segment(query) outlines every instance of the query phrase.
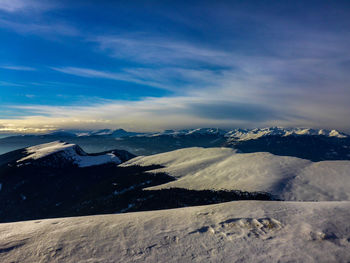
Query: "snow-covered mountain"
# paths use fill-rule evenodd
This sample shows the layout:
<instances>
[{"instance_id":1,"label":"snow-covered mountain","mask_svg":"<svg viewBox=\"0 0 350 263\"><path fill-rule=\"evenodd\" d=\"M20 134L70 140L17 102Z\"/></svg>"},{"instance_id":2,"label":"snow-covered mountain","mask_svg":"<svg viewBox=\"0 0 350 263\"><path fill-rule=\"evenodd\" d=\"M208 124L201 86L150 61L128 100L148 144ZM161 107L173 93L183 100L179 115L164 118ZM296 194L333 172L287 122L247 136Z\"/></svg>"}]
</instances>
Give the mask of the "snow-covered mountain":
<instances>
[{"instance_id":1,"label":"snow-covered mountain","mask_svg":"<svg viewBox=\"0 0 350 263\"><path fill-rule=\"evenodd\" d=\"M283 128L275 127L273 128L251 129L235 129L228 131L215 128L206 128L183 130L167 130L163 132L151 133L141 133L129 132L122 129L114 130L107 129L103 130L89 132L85 131L60 131L43 135L34 135L14 136L0 139L0 154L13 150L54 141L60 140L79 145L87 152L99 152L114 149L124 149L136 155L148 155L165 152L188 147L230 147L246 153L257 152L269 152L276 155L297 157L314 161L329 160L350 160L350 137L343 133L333 130L325 130L294 128Z\"/></svg>"},{"instance_id":2,"label":"snow-covered mountain","mask_svg":"<svg viewBox=\"0 0 350 263\"><path fill-rule=\"evenodd\" d=\"M95 154L87 154L77 145L61 142L52 142L10 152L0 156L0 222L6 222L42 218L135 211L164 209L195 205L201 205L236 200L272 200L271 194L236 191L196 191L184 189L178 189L147 191L143 191L144 188L160 185L175 180L170 176L164 173L150 173L146 172L161 167L153 164L148 167L134 166L122 167L117 165L122 161L126 161L135 156L125 151L117 150Z\"/></svg>"},{"instance_id":3,"label":"snow-covered mountain","mask_svg":"<svg viewBox=\"0 0 350 263\"><path fill-rule=\"evenodd\" d=\"M34 221L0 224L0 262L6 262L213 262L347 262L350 257L350 230L348 226L350 215L350 161L330 161L314 162L294 157L278 156L266 152L254 153L241 153L231 148L188 148L151 156L142 156L133 158L123 164L117 165L113 162L85 167L79 166L81 158L103 156L107 153L86 155L77 145L60 142L54 142L8 153L0 156L0 222L34 219ZM75 165L51 168L52 162L48 162L39 167L34 163L53 160L71 160ZM179 209L119 214L110 214L169 208ZM272 199L270 193L283 200ZM92 215L87 217L73 217L71 216ZM111 215L95 215L106 213Z\"/></svg>"},{"instance_id":4,"label":"snow-covered mountain","mask_svg":"<svg viewBox=\"0 0 350 263\"><path fill-rule=\"evenodd\" d=\"M347 135L336 130L315 129L305 128L293 128L271 127L266 128L244 129L234 129L229 131L224 135L232 141L239 141L252 140L260 138L266 136L299 136L297 135L322 136L340 138L347 138Z\"/></svg>"},{"instance_id":5,"label":"snow-covered mountain","mask_svg":"<svg viewBox=\"0 0 350 263\"><path fill-rule=\"evenodd\" d=\"M293 128L271 127L266 128L244 129L239 128L230 130L224 130L217 128L203 128L183 130L167 130L163 132L147 134L144 136L162 136L166 135L171 136L175 136L208 135L212 135L223 136L231 140L241 141L257 139L261 137L268 136L297 136L299 135L322 136L340 138L347 138L347 135L336 130L315 129L307 128Z\"/></svg>"},{"instance_id":6,"label":"snow-covered mountain","mask_svg":"<svg viewBox=\"0 0 350 263\"><path fill-rule=\"evenodd\" d=\"M162 132L160 132L144 134L144 136L188 136L205 135L224 136L227 132L227 131L217 128L196 128L198 129L194 129L174 130L166 130Z\"/></svg>"},{"instance_id":7,"label":"snow-covered mountain","mask_svg":"<svg viewBox=\"0 0 350 263\"><path fill-rule=\"evenodd\" d=\"M133 158L121 166L135 165L146 166L153 164L164 166L164 168L158 169L153 172L164 172L174 177L176 181L153 187L149 189L182 188L196 190L238 190L250 192L267 192L283 200L314 201L350 200L350 161L334 161L312 162L308 160L292 157L278 156L268 153L238 153L230 148L188 148L150 156Z\"/></svg>"},{"instance_id":8,"label":"snow-covered mountain","mask_svg":"<svg viewBox=\"0 0 350 263\"><path fill-rule=\"evenodd\" d=\"M111 129L105 129L94 131L59 131L49 134L54 135L59 135L66 136L70 135L83 136L111 136L117 138L121 137L144 136L148 137L153 136L184 136L207 135L223 136L232 140L240 141L257 139L266 136L297 136L299 135L322 136L340 138L346 138L349 136L344 133L334 130L303 128L294 128L272 127L265 128L244 129L238 128L229 130L225 130L217 128L198 128L194 129L172 130L165 130L161 132L151 132L145 133L129 132L122 129L113 130Z\"/></svg>"},{"instance_id":9,"label":"snow-covered mountain","mask_svg":"<svg viewBox=\"0 0 350 263\"><path fill-rule=\"evenodd\" d=\"M110 136L116 138L123 137L136 136L144 133L139 133L126 131L123 129L118 129L114 130L110 129L101 129L103 130L87 131L69 131L67 132L76 136Z\"/></svg>"},{"instance_id":10,"label":"snow-covered mountain","mask_svg":"<svg viewBox=\"0 0 350 263\"><path fill-rule=\"evenodd\" d=\"M54 142L48 143L30 147L24 149L23 153L25 156L17 160L17 165L26 165L32 161L40 162L41 165L54 166L58 166L65 165L69 163L76 165L80 167L86 167L95 165L99 165L107 163L112 163L119 164L122 162L118 156L113 153L109 153L98 155L89 155L83 151L80 147L74 144L70 144L65 142L56 141Z\"/></svg>"}]
</instances>

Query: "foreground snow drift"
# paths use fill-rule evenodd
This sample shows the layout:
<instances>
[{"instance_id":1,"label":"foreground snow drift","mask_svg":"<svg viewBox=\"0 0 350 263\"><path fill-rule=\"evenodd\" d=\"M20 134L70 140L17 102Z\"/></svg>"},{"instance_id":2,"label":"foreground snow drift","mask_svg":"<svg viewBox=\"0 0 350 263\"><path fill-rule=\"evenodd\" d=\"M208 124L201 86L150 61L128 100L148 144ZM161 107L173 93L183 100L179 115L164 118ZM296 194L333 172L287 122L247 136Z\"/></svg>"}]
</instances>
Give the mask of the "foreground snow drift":
<instances>
[{"instance_id":1,"label":"foreground snow drift","mask_svg":"<svg viewBox=\"0 0 350 263\"><path fill-rule=\"evenodd\" d=\"M121 165L127 166L130 165L139 165L144 166L156 164L164 166L165 168L154 170L156 172L166 172L178 180L166 184L149 188L154 189L174 188L174 187L198 190L211 189L216 189L238 190L252 192L260 191L270 193L284 200L301 200L306 201L319 200L323 201L346 200L350 200L350 161L334 161L312 162L308 160L292 157L277 156L269 153L253 153L241 154L230 148L201 148L195 147L144 157L136 157Z\"/></svg>"},{"instance_id":2,"label":"foreground snow drift","mask_svg":"<svg viewBox=\"0 0 350 263\"><path fill-rule=\"evenodd\" d=\"M350 217L350 202L318 202L312 203L296 202L239 201L207 206L158 211L86 217L51 219L4 224L0 224L0 262L152 262L343 262L348 262L350 258L350 229L347 224Z\"/></svg>"},{"instance_id":3,"label":"foreground snow drift","mask_svg":"<svg viewBox=\"0 0 350 263\"><path fill-rule=\"evenodd\" d=\"M35 146L29 147L25 149L27 154L28 155L17 161L18 163L32 160L36 160L47 157L51 155L68 160L72 162L80 167L86 167L95 165L99 165L107 163L113 163L120 164L121 160L115 155L111 153L109 153L102 155L90 156L83 151L80 147L74 144L70 144L65 142L56 141L50 143L42 144Z\"/></svg>"}]
</instances>

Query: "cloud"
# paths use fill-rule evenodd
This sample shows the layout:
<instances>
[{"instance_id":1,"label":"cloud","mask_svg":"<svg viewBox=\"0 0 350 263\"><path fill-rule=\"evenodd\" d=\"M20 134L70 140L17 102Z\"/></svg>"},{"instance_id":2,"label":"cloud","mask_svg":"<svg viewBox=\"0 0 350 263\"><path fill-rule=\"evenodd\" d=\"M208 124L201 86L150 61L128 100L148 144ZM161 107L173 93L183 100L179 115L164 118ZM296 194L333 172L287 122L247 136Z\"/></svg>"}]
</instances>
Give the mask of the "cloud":
<instances>
[{"instance_id":1,"label":"cloud","mask_svg":"<svg viewBox=\"0 0 350 263\"><path fill-rule=\"evenodd\" d=\"M214 56L200 55L204 47L192 45L192 52L183 52L175 49L166 56L160 52L159 57L153 57L158 64L147 66L151 61L149 55L142 55L142 49L134 51L134 58L144 67L123 68L113 72L93 69L69 67L53 68L58 71L83 77L105 78L140 83L173 91L172 97L155 98L146 98L139 102L125 102L121 101L105 102L87 107L60 108L52 117L57 120L66 120L65 125L86 125L92 127L121 127L141 130L146 129L153 130L204 126L231 127L258 127L274 125L339 129L349 132L350 115L349 99L350 95L350 77L344 64L350 59L350 55L343 42L336 47L327 47L324 42L337 44L338 36L329 35L323 37L323 43L313 43L314 51L308 54L308 48L303 51L299 43L293 48L282 43L276 47L282 54L263 56L252 56L235 52L226 52L224 56ZM37 107L35 113L41 115L45 112L53 112L55 108L44 108ZM71 117L65 113L74 113L75 118L85 122L71 122ZM214 50L205 49L207 54L223 54ZM291 56L289 48L299 51ZM199 67L195 60L204 62ZM88 116L93 116L90 124ZM304 44L312 45L307 40ZM158 56L155 51L151 56ZM195 64L189 66L188 61ZM194 51L196 46L198 51Z\"/></svg>"},{"instance_id":2,"label":"cloud","mask_svg":"<svg viewBox=\"0 0 350 263\"><path fill-rule=\"evenodd\" d=\"M12 124L8 124L6 125L0 125L0 133L45 133L50 131L54 131L56 128L48 126L43 125L40 127L31 127L20 125Z\"/></svg>"},{"instance_id":3,"label":"cloud","mask_svg":"<svg viewBox=\"0 0 350 263\"><path fill-rule=\"evenodd\" d=\"M63 22L48 22L34 23L30 21L24 20L20 22L16 22L9 19L4 19L0 18L0 27L2 28L9 29L16 32L20 34L35 34L40 36L47 35L59 35L72 36L76 36L80 34L79 30L74 27Z\"/></svg>"},{"instance_id":4,"label":"cloud","mask_svg":"<svg viewBox=\"0 0 350 263\"><path fill-rule=\"evenodd\" d=\"M56 16L51 17L45 16L45 12L58 9L64 7L59 1L43 0L0 0L0 12L6 13L0 17L0 28L11 30L19 34L32 34L42 36L64 35L65 36L76 36L80 34L79 30L75 27L71 25L64 19L52 19Z\"/></svg>"},{"instance_id":5,"label":"cloud","mask_svg":"<svg viewBox=\"0 0 350 263\"><path fill-rule=\"evenodd\" d=\"M24 66L0 66L0 68L5 69L19 71L35 71L36 69L36 68Z\"/></svg>"},{"instance_id":6,"label":"cloud","mask_svg":"<svg viewBox=\"0 0 350 263\"><path fill-rule=\"evenodd\" d=\"M142 85L150 86L159 88L163 89L167 89L169 88L159 82L154 82L150 79L143 78L134 74L131 73L133 72L123 72L117 73L98 70L88 68L68 67L51 67L51 69L59 72L71 75L88 78L98 78L115 80L120 81L130 82Z\"/></svg>"},{"instance_id":7,"label":"cloud","mask_svg":"<svg viewBox=\"0 0 350 263\"><path fill-rule=\"evenodd\" d=\"M57 5L54 1L38 0L0 0L0 10L12 13L22 11L43 11L51 9L57 6Z\"/></svg>"},{"instance_id":8,"label":"cloud","mask_svg":"<svg viewBox=\"0 0 350 263\"><path fill-rule=\"evenodd\" d=\"M271 108L265 105L265 106L246 103L239 102L219 101L212 102L208 101L203 103L189 103L188 108L188 112L194 116L204 118L210 119L241 121L246 121L259 122L275 120L277 119L281 120L289 116L284 116L275 111Z\"/></svg>"},{"instance_id":9,"label":"cloud","mask_svg":"<svg viewBox=\"0 0 350 263\"><path fill-rule=\"evenodd\" d=\"M11 108L21 112L26 112L26 116L8 119L0 119L0 125L11 125L12 129L17 128L23 132L25 128L31 131L35 129L43 129L45 125L49 125L50 129L69 128L95 129L108 127L112 128L121 127L131 130L146 131L152 131L170 128L175 129L209 126L225 128L236 127L261 127L273 125L324 128L334 128L349 131L347 124L350 120L347 109L342 106L330 108L328 104L316 103L310 100L307 105L303 102L291 100L286 102L283 107L276 105L272 100L257 98L244 101L238 98L218 96L214 92L210 94L194 96L183 96L156 98L145 98L140 101L123 101L101 100L89 105L71 106L16 105Z\"/></svg>"},{"instance_id":10,"label":"cloud","mask_svg":"<svg viewBox=\"0 0 350 263\"><path fill-rule=\"evenodd\" d=\"M0 81L0 86L11 87L24 87L25 85L17 83L10 82L4 81Z\"/></svg>"},{"instance_id":11,"label":"cloud","mask_svg":"<svg viewBox=\"0 0 350 263\"><path fill-rule=\"evenodd\" d=\"M350 57L349 47L350 41L348 34L330 30L311 28L309 24L273 17L263 17L253 14L250 19L255 19L252 31L239 21L236 26L242 25L242 29L231 32L231 27L225 27L225 34L218 34L216 39L208 33L212 41L195 37L208 32L201 32L196 25L199 34L186 38L175 34L167 35L156 32L130 33L122 32L117 28L112 32L101 32L96 36L85 33L83 43L92 44L99 53L108 57L108 65L115 63L115 69L80 66L78 60L75 65L61 65L50 68L55 71L84 78L96 78L127 82L154 87L171 91L171 97L155 98L144 98L140 101L100 101L92 104L68 106L33 105L29 106L15 105L11 107L26 112L26 116L0 121L4 126L9 124L20 129L39 129L50 123L50 128L102 127L121 127L140 130L157 130L165 128L178 128L202 126L237 127L248 127L276 125L289 126L308 126L349 130L350 75L348 74ZM64 23L35 23L24 21L1 19L0 26L25 34L43 34L82 35L78 30ZM223 19L225 24L233 22L226 14ZM16 10L23 10L27 8L19 5Z\"/></svg>"},{"instance_id":12,"label":"cloud","mask_svg":"<svg viewBox=\"0 0 350 263\"><path fill-rule=\"evenodd\" d=\"M212 64L220 61L220 65L224 61L228 54L226 52L208 48L201 45L169 38L160 37L140 34L135 35L103 36L93 37L89 39L92 42L97 43L100 50L105 51L112 57L126 59L148 64L160 64L175 65L180 64L184 66L188 65L194 62L198 62Z\"/></svg>"}]
</instances>

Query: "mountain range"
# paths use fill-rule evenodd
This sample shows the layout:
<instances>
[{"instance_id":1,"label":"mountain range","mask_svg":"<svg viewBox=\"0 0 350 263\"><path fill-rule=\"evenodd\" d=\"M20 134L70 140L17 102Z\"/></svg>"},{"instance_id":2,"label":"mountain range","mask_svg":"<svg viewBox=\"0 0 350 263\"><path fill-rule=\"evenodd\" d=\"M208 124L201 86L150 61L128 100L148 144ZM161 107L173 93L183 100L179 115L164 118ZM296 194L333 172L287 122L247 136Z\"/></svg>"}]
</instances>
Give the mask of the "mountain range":
<instances>
[{"instance_id":1,"label":"mountain range","mask_svg":"<svg viewBox=\"0 0 350 263\"><path fill-rule=\"evenodd\" d=\"M289 128L271 127L269 128L245 129L235 129L228 131L216 128L204 128L185 130L167 130L163 132L153 133L141 133L129 132L122 129L114 130L107 129L96 131L57 131L49 134L31 135L22 135L12 136L0 139L0 154L6 152L31 146L59 140L79 145L87 152L101 152L116 149L123 149L135 155L150 155L179 149L189 147L230 147L244 153L255 152L269 152L277 155L298 157L314 161L331 160L350 160L350 136L335 130L312 129L300 128Z\"/></svg>"},{"instance_id":2,"label":"mountain range","mask_svg":"<svg viewBox=\"0 0 350 263\"><path fill-rule=\"evenodd\" d=\"M327 137L348 138L347 134L334 130L303 128L293 128L271 127L265 128L243 129L239 128L230 130L225 130L217 128L199 128L195 129L173 130L165 130L162 132L157 132L141 133L125 131L124 129L118 129L114 130L110 129L105 129L93 131L65 131L63 130L50 133L52 135L79 136L108 136L116 138L125 137L142 136L146 136L150 137L155 136L161 136L165 135L170 136L180 136L203 135L212 135L223 136L230 139L242 141L245 140L255 139L266 136L272 136L276 135L283 136L314 135L322 135Z\"/></svg>"},{"instance_id":3,"label":"mountain range","mask_svg":"<svg viewBox=\"0 0 350 263\"><path fill-rule=\"evenodd\" d=\"M148 166L130 165L124 167L119 164L136 157L125 150L113 150L101 153L87 154L78 145L57 141L13 151L0 156L0 222L17 221L42 218L125 212L133 211L154 210L187 206L208 204L234 200L269 200L273 197L267 193L257 192L244 192L232 189L215 191L211 189L206 189L197 191L181 188L159 190L143 191L144 188L163 184L175 180L175 178L165 173L158 173L148 172L163 166L152 164Z\"/></svg>"}]
</instances>

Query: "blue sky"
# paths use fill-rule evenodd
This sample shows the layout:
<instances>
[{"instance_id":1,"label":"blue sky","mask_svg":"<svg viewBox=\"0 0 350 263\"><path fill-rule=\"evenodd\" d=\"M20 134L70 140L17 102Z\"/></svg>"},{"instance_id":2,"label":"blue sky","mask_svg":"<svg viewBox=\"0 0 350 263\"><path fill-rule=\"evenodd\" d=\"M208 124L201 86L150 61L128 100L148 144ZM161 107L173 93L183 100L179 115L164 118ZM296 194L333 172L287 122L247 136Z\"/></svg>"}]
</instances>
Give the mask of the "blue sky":
<instances>
[{"instance_id":1,"label":"blue sky","mask_svg":"<svg viewBox=\"0 0 350 263\"><path fill-rule=\"evenodd\" d=\"M350 132L350 1L119 1L87 1L0 0L0 132L43 132L56 129L78 129L121 128L132 130L158 130L172 128L219 127L223 128L275 126L298 126L320 128L334 128Z\"/></svg>"}]
</instances>

